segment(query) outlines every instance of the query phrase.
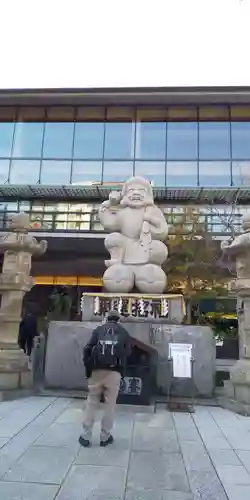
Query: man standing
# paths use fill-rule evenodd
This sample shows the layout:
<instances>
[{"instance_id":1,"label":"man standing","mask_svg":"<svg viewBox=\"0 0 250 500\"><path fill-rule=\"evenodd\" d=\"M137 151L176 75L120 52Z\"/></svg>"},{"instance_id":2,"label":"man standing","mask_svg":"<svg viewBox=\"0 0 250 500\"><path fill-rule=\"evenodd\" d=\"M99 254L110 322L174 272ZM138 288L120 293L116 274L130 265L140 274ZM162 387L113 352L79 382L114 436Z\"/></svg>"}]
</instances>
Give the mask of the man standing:
<instances>
[{"instance_id":1,"label":"man standing","mask_svg":"<svg viewBox=\"0 0 250 500\"><path fill-rule=\"evenodd\" d=\"M106 323L97 327L93 332L89 343L85 346L83 357L87 377L89 378L88 384L89 390L83 424L83 434L79 437L79 442L82 446L87 447L91 445L92 431L95 418L95 412L99 404L102 394L104 395L105 405L101 426L100 446L107 446L113 442L113 438L111 431L113 426L115 409L120 384L121 376L123 376L127 358L130 350L130 338L128 332L119 323L120 317L117 311L110 311Z\"/></svg>"},{"instance_id":2,"label":"man standing","mask_svg":"<svg viewBox=\"0 0 250 500\"><path fill-rule=\"evenodd\" d=\"M28 311L24 316L20 323L19 329L18 342L19 346L24 352L30 358L33 347L35 337L38 336L38 330L37 319L35 315L32 311Z\"/></svg>"}]
</instances>

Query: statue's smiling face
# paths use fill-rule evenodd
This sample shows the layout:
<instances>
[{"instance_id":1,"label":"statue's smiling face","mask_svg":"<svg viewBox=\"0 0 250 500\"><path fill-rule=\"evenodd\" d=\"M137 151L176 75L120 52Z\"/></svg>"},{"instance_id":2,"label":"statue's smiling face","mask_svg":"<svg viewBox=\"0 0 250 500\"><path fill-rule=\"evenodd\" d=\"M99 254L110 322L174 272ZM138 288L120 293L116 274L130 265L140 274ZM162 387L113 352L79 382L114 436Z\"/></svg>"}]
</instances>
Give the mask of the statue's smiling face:
<instances>
[{"instance_id":1,"label":"statue's smiling face","mask_svg":"<svg viewBox=\"0 0 250 500\"><path fill-rule=\"evenodd\" d=\"M146 188L143 186L139 184L134 183L129 186L128 187L126 193L123 198L123 204L128 206L135 207L140 207L144 206L148 204L147 197L148 199L148 194Z\"/></svg>"}]
</instances>

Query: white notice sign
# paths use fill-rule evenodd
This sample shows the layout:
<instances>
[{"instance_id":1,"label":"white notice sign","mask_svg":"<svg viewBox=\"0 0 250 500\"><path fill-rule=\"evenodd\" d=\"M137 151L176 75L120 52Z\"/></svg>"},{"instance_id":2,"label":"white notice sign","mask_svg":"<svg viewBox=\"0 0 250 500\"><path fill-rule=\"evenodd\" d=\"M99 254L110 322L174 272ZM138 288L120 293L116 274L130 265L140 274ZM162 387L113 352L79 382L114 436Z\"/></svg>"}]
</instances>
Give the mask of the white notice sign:
<instances>
[{"instance_id":1,"label":"white notice sign","mask_svg":"<svg viewBox=\"0 0 250 500\"><path fill-rule=\"evenodd\" d=\"M192 378L191 359L192 361L192 344L174 343L169 343L169 356L172 360L173 364L173 377L180 378Z\"/></svg>"}]
</instances>

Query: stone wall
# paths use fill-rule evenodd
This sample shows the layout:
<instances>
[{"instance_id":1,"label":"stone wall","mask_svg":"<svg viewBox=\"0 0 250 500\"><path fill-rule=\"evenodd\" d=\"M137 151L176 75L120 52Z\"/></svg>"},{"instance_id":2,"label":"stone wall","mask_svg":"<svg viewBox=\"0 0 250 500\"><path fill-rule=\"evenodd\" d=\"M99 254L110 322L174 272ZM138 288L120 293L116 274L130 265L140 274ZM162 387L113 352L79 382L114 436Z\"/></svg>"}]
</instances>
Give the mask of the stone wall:
<instances>
[{"instance_id":1,"label":"stone wall","mask_svg":"<svg viewBox=\"0 0 250 500\"><path fill-rule=\"evenodd\" d=\"M193 347L193 355L195 359L194 370L195 393L200 396L209 397L213 395L215 380L215 344L212 330L208 327L155 323L143 322L126 322L125 326L132 337L156 348L158 352L157 367L157 386L162 393L166 394L168 383L168 342L192 343ZM92 321L85 321L81 322L50 322L46 352L45 375L45 383L47 387L67 389L85 389L87 385L82 357L83 348L97 323ZM173 394L182 396L189 395L191 391L190 380L174 380L173 387Z\"/></svg>"}]
</instances>

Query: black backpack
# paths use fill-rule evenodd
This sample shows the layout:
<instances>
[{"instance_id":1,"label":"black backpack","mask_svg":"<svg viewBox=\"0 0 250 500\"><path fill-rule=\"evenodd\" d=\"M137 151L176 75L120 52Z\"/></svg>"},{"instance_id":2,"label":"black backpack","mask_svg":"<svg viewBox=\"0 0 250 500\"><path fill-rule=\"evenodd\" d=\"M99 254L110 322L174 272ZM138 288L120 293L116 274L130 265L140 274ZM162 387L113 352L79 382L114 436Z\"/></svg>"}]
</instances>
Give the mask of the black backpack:
<instances>
[{"instance_id":1,"label":"black backpack","mask_svg":"<svg viewBox=\"0 0 250 500\"><path fill-rule=\"evenodd\" d=\"M122 333L123 332L119 332L120 326L113 322L109 322L105 324L100 326L98 330L98 338L97 343L94 348L92 353L95 367L100 369L103 368L112 368L122 364L125 357L125 352L124 337Z\"/></svg>"}]
</instances>

